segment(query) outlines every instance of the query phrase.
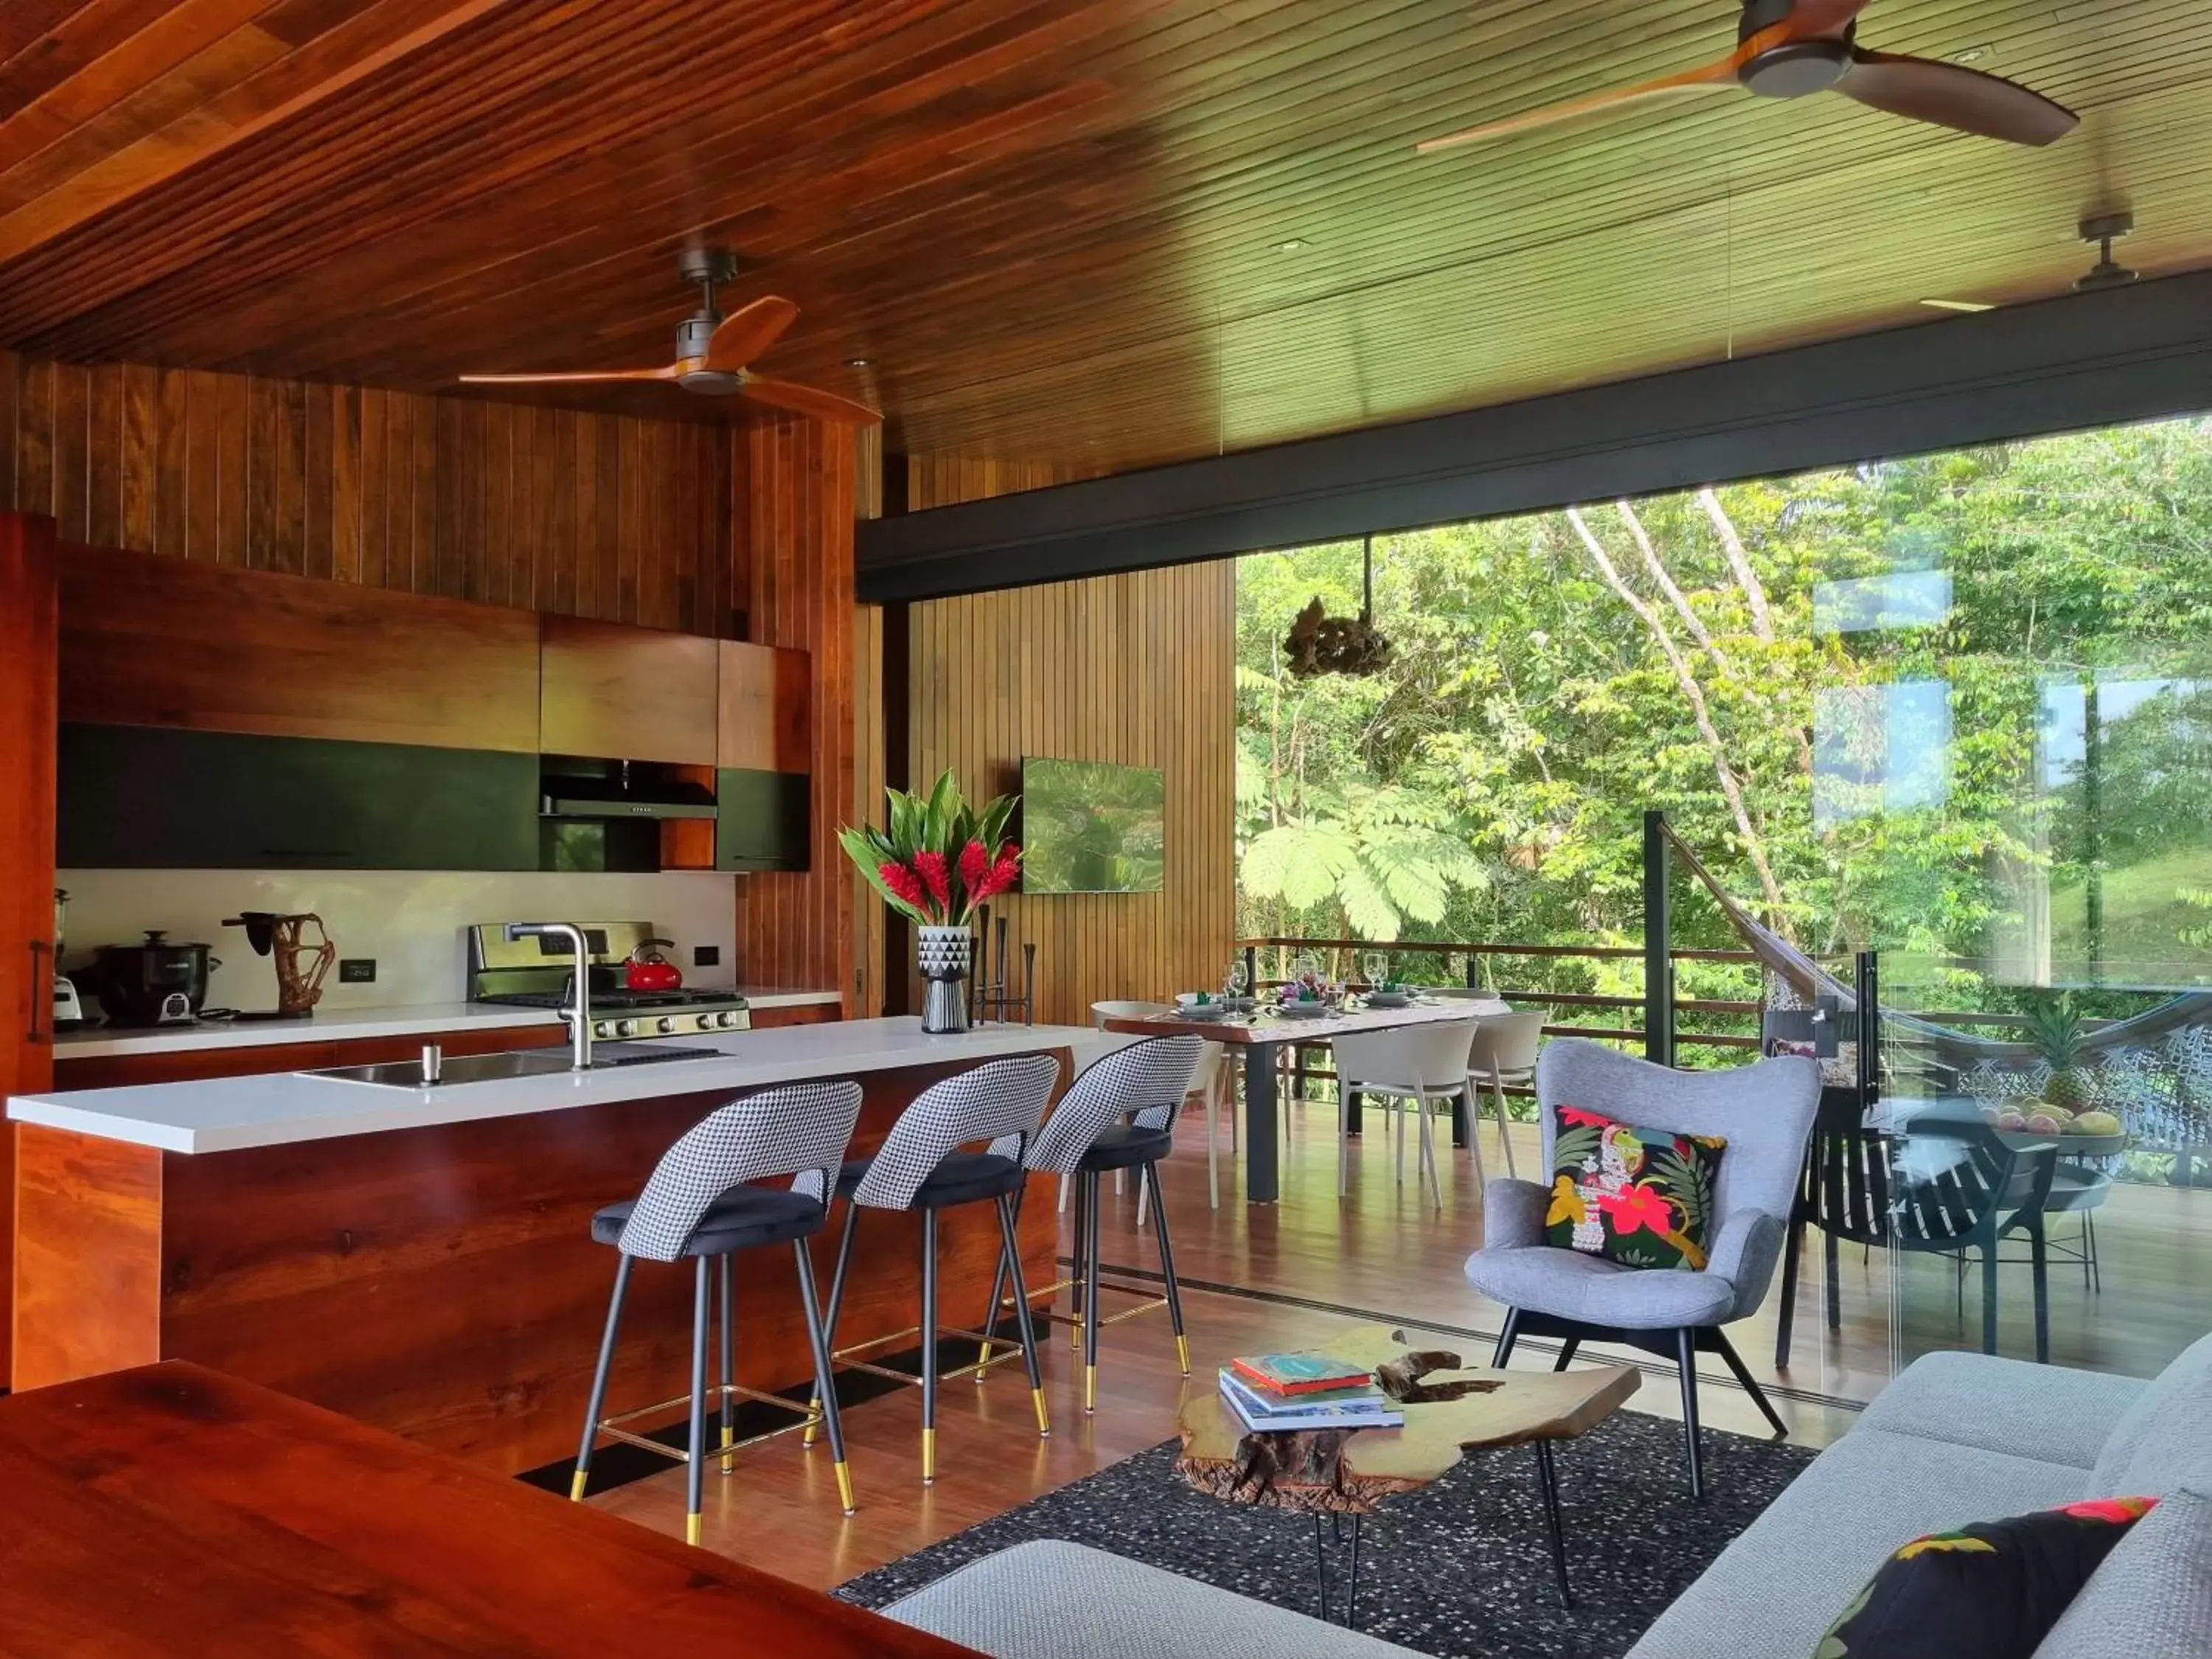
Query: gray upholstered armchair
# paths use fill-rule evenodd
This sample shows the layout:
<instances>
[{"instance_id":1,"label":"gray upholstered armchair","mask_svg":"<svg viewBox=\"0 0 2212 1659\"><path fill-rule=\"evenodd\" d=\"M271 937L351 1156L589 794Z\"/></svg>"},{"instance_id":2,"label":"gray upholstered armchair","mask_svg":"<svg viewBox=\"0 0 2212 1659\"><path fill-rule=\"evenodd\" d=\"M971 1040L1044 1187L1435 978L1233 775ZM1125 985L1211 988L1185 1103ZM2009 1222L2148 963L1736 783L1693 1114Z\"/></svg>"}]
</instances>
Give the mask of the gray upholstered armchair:
<instances>
[{"instance_id":1,"label":"gray upholstered armchair","mask_svg":"<svg viewBox=\"0 0 2212 1659\"><path fill-rule=\"evenodd\" d=\"M1680 1367L1690 1489L1702 1496L1695 1358L1700 1351L1718 1353L1780 1435L1787 1431L1722 1329L1755 1311L1765 1296L1779 1254L1820 1091L1819 1062L1808 1058L1784 1056L1723 1072L1685 1073L1649 1063L1592 1042L1567 1038L1547 1046L1536 1067L1546 1183L1493 1179L1486 1188L1484 1247L1468 1260L1465 1271L1474 1286L1509 1310L1492 1363L1503 1367L1522 1334L1562 1339L1558 1368L1565 1369L1583 1340L1615 1342L1674 1359ZM1558 1105L1580 1107L1650 1128L1727 1139L1715 1183L1713 1229L1706 1265L1699 1271L1638 1269L1543 1243Z\"/></svg>"}]
</instances>

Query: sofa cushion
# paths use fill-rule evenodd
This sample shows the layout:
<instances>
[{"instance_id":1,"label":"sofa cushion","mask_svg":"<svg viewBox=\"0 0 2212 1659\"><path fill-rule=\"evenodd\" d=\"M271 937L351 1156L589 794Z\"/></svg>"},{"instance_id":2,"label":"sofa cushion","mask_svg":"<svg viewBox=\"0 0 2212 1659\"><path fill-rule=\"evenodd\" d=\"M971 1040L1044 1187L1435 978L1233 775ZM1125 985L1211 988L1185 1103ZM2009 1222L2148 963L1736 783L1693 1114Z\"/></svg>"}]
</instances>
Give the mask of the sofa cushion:
<instances>
[{"instance_id":1,"label":"sofa cushion","mask_svg":"<svg viewBox=\"0 0 2212 1659\"><path fill-rule=\"evenodd\" d=\"M1136 1562L1069 1542L1042 1540L1024 1543L975 1561L881 1610L886 1616L1000 1659L1407 1659L1413 1650Z\"/></svg>"},{"instance_id":2,"label":"sofa cushion","mask_svg":"<svg viewBox=\"0 0 2212 1659\"><path fill-rule=\"evenodd\" d=\"M2203 1654L2212 1643L2212 1494L2197 1488L2170 1492L2152 1513L2136 1524L2079 1595L2035 1653L2034 1659L2166 1659Z\"/></svg>"},{"instance_id":3,"label":"sofa cushion","mask_svg":"<svg viewBox=\"0 0 2212 1659\"><path fill-rule=\"evenodd\" d=\"M2086 1489L2090 1495L2121 1492L2164 1492L2183 1485L2212 1492L2212 1436L2204 1427L2212 1419L2212 1336L2206 1336L2186 1349L2148 1384L2112 1426Z\"/></svg>"},{"instance_id":4,"label":"sofa cushion","mask_svg":"<svg viewBox=\"0 0 2212 1659\"><path fill-rule=\"evenodd\" d=\"M1819 1457L1651 1626L1632 1650L1629 1659L1780 1659L1808 1654L1887 1554L1913 1538L1956 1528L1970 1521L2060 1505L2081 1496L2081 1468L1887 1431L1862 1424Z\"/></svg>"},{"instance_id":5,"label":"sofa cushion","mask_svg":"<svg viewBox=\"0 0 2212 1659\"><path fill-rule=\"evenodd\" d=\"M1633 1267L1703 1269L1707 1264L1709 1235L1719 1219L1713 1211L1726 1139L1642 1127L1598 1111L1560 1103L1553 1106L1552 1196L1546 1219L1546 1243Z\"/></svg>"},{"instance_id":6,"label":"sofa cushion","mask_svg":"<svg viewBox=\"0 0 2212 1659\"><path fill-rule=\"evenodd\" d=\"M1923 1355L1901 1371L1865 1410L1860 1425L2091 1469L2112 1430L2147 1386L2142 1381L1972 1352L1946 1351Z\"/></svg>"},{"instance_id":7,"label":"sofa cushion","mask_svg":"<svg viewBox=\"0 0 2212 1659\"><path fill-rule=\"evenodd\" d=\"M1900 1546L1881 1565L1814 1650L1814 1659L2030 1659L2099 1567L2158 1499L2142 1498L2089 1500L2015 1516L1971 1522L1954 1531L1925 1536Z\"/></svg>"},{"instance_id":8,"label":"sofa cushion","mask_svg":"<svg viewBox=\"0 0 2212 1659\"><path fill-rule=\"evenodd\" d=\"M1541 1246L1477 1251L1465 1264L1466 1276L1477 1291L1507 1306L1625 1329L1664 1329L1720 1322L1735 1301L1735 1287L1731 1280L1714 1273L1644 1271L1578 1252Z\"/></svg>"}]
</instances>

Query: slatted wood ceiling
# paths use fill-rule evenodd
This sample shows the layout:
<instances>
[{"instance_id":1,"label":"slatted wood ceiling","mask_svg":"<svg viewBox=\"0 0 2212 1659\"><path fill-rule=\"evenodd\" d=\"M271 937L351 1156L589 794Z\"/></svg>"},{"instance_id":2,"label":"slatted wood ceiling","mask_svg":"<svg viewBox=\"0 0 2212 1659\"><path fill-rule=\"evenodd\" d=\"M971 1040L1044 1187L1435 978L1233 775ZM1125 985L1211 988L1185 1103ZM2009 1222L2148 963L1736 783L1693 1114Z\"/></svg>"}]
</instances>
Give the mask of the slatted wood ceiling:
<instances>
[{"instance_id":1,"label":"slatted wood ceiling","mask_svg":"<svg viewBox=\"0 0 2212 1659\"><path fill-rule=\"evenodd\" d=\"M948 766L971 794L1016 789L1024 755L1091 759L1161 768L1166 782L1166 890L1154 895L1016 896L1004 902L1016 976L1024 941L1038 945L1039 1020L1087 1024L1089 1003L1103 998L1153 998L1217 984L1234 940L1233 721L1234 563L1221 562L922 603L913 606L908 736L914 787L924 787ZM1069 471L932 456L915 459L908 477L915 508L1069 480Z\"/></svg>"},{"instance_id":2,"label":"slatted wood ceiling","mask_svg":"<svg viewBox=\"0 0 2212 1659\"><path fill-rule=\"evenodd\" d=\"M806 308L770 369L882 396L893 450L1129 465L1554 389L1922 316L1923 297L2012 299L2061 289L2089 263L2072 229L2082 210L2124 198L2142 222L2126 257L2152 272L2203 263L2212 248L2212 11L2197 0L1873 0L1862 36L1888 51L1954 54L2035 85L2085 113L2083 130L2043 152L1949 135L1822 97L1787 105L1726 96L1420 159L1417 138L1713 57L1732 37L1724 0L893 0L858 8L826 0L15 0L0 22L0 88L35 101L0 127L0 343L70 360L130 359L434 392L467 368L598 367L662 360L685 301L669 268L695 234L732 241L747 261L736 298L776 290ZM679 393L559 393L572 406L647 413Z\"/></svg>"},{"instance_id":3,"label":"slatted wood ceiling","mask_svg":"<svg viewBox=\"0 0 2212 1659\"><path fill-rule=\"evenodd\" d=\"M64 365L0 351L0 507L54 515L60 539L731 638L747 601L748 572L732 564L730 433L710 426L136 365Z\"/></svg>"}]
</instances>

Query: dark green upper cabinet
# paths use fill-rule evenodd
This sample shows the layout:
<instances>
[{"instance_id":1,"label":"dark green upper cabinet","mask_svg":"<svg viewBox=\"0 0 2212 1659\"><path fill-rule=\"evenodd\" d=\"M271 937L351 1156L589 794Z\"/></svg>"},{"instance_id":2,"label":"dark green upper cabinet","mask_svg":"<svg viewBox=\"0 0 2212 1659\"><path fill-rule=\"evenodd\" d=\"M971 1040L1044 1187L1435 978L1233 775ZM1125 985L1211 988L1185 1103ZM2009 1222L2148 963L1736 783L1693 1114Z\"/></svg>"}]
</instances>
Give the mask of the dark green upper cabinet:
<instances>
[{"instance_id":1,"label":"dark green upper cabinet","mask_svg":"<svg viewBox=\"0 0 2212 1659\"><path fill-rule=\"evenodd\" d=\"M60 728L58 861L63 867L530 870L538 868L538 759L532 754L71 722Z\"/></svg>"}]
</instances>

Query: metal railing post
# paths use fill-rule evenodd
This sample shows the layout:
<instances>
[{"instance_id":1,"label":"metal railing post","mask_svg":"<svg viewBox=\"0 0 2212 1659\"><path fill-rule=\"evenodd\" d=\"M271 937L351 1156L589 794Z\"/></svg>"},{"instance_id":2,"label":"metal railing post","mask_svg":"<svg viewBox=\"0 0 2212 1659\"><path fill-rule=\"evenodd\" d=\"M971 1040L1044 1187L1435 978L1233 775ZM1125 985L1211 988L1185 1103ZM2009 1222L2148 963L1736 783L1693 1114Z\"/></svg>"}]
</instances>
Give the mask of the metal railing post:
<instances>
[{"instance_id":1,"label":"metal railing post","mask_svg":"<svg viewBox=\"0 0 2212 1659\"><path fill-rule=\"evenodd\" d=\"M1656 1064L1671 1066L1675 1063L1673 967L1670 951L1671 921L1670 864L1663 812L1651 809L1644 815L1643 866L1644 988L1644 1030L1646 1058Z\"/></svg>"}]
</instances>

